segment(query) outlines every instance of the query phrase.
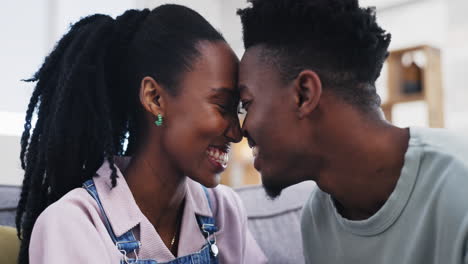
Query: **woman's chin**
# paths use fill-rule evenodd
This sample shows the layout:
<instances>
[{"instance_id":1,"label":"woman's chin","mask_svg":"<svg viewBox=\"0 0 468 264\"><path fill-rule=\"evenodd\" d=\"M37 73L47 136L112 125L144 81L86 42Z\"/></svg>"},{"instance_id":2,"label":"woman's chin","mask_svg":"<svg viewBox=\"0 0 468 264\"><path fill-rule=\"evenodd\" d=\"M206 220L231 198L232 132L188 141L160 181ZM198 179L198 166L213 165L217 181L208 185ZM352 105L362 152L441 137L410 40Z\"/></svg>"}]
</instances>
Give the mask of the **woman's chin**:
<instances>
[{"instance_id":1,"label":"woman's chin","mask_svg":"<svg viewBox=\"0 0 468 264\"><path fill-rule=\"evenodd\" d=\"M221 176L220 174L212 174L214 175L209 175L209 178L208 178L202 183L201 184L208 188L213 188L219 185Z\"/></svg>"},{"instance_id":2,"label":"woman's chin","mask_svg":"<svg viewBox=\"0 0 468 264\"><path fill-rule=\"evenodd\" d=\"M220 184L220 180L221 176L218 172L218 174L214 173L208 173L204 172L206 173L190 176L188 177L194 181L195 181L208 188L213 188Z\"/></svg>"}]
</instances>

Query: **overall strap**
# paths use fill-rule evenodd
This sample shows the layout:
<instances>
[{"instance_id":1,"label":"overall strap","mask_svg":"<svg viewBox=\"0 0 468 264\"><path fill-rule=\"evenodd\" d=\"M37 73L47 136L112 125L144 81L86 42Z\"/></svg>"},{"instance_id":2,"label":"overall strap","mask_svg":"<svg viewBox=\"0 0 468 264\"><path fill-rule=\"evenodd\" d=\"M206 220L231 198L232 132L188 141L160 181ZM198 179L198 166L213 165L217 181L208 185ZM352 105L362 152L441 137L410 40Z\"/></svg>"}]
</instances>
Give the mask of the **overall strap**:
<instances>
[{"instance_id":1,"label":"overall strap","mask_svg":"<svg viewBox=\"0 0 468 264\"><path fill-rule=\"evenodd\" d=\"M216 224L215 226L215 221L214 217L209 217L198 215L196 215L197 221L202 232L205 237L206 238L218 231ZM212 202L211 201L210 196L206 187L202 185L202 187L207 198L208 202L211 212L213 212Z\"/></svg>"},{"instance_id":2,"label":"overall strap","mask_svg":"<svg viewBox=\"0 0 468 264\"><path fill-rule=\"evenodd\" d=\"M196 215L197 221L202 232L202 233L206 239L210 247L210 251L213 257L216 258L219 252L219 250L216 244L216 238L215 234L218 230L217 226L216 225L214 217L210 217L198 215ZM213 212L212 202L211 201L210 196L206 187L202 186L203 189L207 198L207 199L211 212Z\"/></svg>"},{"instance_id":3,"label":"overall strap","mask_svg":"<svg viewBox=\"0 0 468 264\"><path fill-rule=\"evenodd\" d=\"M83 184L83 186L94 199L97 203L104 219L104 223L109 234L112 240L115 244L119 251L123 254L125 259L127 258L126 254L134 252L136 256L136 250L141 247L141 243L137 240L135 238L132 231L128 231L119 237L116 236L110 224L110 222L105 212L99 197L94 181L90 179Z\"/></svg>"}]
</instances>

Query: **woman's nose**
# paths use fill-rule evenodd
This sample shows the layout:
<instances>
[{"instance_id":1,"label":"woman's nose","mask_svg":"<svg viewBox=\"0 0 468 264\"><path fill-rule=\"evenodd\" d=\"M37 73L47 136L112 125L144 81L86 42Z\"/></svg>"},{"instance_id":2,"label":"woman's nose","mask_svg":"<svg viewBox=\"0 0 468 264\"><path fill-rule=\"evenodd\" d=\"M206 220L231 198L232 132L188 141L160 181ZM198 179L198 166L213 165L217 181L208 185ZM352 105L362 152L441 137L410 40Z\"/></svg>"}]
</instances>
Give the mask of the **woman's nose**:
<instances>
[{"instance_id":1,"label":"woman's nose","mask_svg":"<svg viewBox=\"0 0 468 264\"><path fill-rule=\"evenodd\" d=\"M229 138L231 142L236 143L240 142L242 139L242 132L240 127L240 123L238 117L236 116L237 117L233 118L226 132L225 136Z\"/></svg>"}]
</instances>

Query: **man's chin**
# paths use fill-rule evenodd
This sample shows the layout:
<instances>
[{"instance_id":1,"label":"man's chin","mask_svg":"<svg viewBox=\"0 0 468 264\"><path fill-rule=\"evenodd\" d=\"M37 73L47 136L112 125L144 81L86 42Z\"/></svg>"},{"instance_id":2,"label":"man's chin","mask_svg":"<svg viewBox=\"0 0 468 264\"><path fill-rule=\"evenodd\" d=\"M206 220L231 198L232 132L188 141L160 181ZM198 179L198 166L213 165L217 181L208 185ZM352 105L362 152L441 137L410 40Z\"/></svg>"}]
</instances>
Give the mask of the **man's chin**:
<instances>
[{"instance_id":1,"label":"man's chin","mask_svg":"<svg viewBox=\"0 0 468 264\"><path fill-rule=\"evenodd\" d=\"M277 198L281 195L282 189L275 189L268 187L264 185L264 189L267 195L271 200L275 200Z\"/></svg>"}]
</instances>

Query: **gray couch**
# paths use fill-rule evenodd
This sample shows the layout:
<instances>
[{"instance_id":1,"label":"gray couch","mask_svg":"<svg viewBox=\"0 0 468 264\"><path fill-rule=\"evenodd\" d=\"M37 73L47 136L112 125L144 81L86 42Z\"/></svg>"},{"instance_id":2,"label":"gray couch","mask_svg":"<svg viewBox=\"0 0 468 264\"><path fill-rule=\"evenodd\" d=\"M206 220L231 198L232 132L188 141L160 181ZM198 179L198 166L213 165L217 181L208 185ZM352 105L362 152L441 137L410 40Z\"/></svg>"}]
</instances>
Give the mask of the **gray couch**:
<instances>
[{"instance_id":1,"label":"gray couch","mask_svg":"<svg viewBox=\"0 0 468 264\"><path fill-rule=\"evenodd\" d=\"M261 186L251 186L235 189L244 203L248 217L248 225L253 235L265 253L271 264L299 264L304 263L302 252L302 247L300 231L300 213L303 205L315 184L311 182L305 182L300 184L287 188L280 197L274 200L269 199ZM0 225L10 226L14 226L15 220L16 206L19 198L20 188L15 186L0 186Z\"/></svg>"},{"instance_id":2,"label":"gray couch","mask_svg":"<svg viewBox=\"0 0 468 264\"><path fill-rule=\"evenodd\" d=\"M299 264L304 263L302 248L302 243L300 229L300 222L301 210L310 193L315 187L314 182L305 182L290 187L284 190L280 197L274 200L269 199L261 186L255 186L243 187L236 190L243 201L247 212L249 229L269 260L269 264Z\"/></svg>"},{"instance_id":3,"label":"gray couch","mask_svg":"<svg viewBox=\"0 0 468 264\"><path fill-rule=\"evenodd\" d=\"M16 208L18 203L20 191L20 187L14 186L10 186L0 185L0 225L7 226L15 226L15 220Z\"/></svg>"}]
</instances>

